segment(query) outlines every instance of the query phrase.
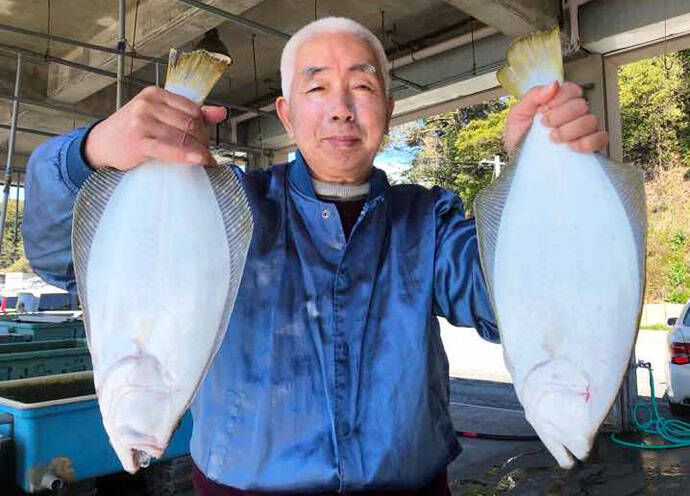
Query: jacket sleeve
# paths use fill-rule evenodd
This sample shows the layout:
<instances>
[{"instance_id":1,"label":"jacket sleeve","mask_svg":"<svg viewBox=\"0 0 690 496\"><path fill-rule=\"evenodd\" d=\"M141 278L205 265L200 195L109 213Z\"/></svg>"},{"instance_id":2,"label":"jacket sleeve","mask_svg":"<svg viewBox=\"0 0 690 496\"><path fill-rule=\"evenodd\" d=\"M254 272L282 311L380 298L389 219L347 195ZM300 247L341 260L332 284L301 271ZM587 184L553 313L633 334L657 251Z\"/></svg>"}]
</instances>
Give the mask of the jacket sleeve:
<instances>
[{"instance_id":1,"label":"jacket sleeve","mask_svg":"<svg viewBox=\"0 0 690 496\"><path fill-rule=\"evenodd\" d=\"M436 314L446 318L452 325L459 326L474 327L483 338L492 342L500 342L497 326L480 262L475 223L474 219L466 219L462 202L457 196L444 189L435 187L436 246L434 270L434 297Z\"/></svg>"},{"instance_id":2,"label":"jacket sleeve","mask_svg":"<svg viewBox=\"0 0 690 496\"><path fill-rule=\"evenodd\" d=\"M25 188L25 209L22 226L25 253L34 271L46 282L65 289L72 293L77 293L71 251L72 214L76 197L80 187L92 170L83 158L82 147L84 139L95 123L88 127L78 128L71 132L48 140L34 150L27 165Z\"/></svg>"}]
</instances>

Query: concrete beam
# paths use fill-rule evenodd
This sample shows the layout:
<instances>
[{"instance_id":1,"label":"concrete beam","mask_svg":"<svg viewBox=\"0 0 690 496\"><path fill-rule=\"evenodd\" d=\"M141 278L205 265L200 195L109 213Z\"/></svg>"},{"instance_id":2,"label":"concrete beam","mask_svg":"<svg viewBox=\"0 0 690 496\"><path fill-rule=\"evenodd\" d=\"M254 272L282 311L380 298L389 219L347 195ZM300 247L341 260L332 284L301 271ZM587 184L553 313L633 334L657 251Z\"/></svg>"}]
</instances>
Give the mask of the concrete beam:
<instances>
[{"instance_id":1,"label":"concrete beam","mask_svg":"<svg viewBox=\"0 0 690 496\"><path fill-rule=\"evenodd\" d=\"M138 15L135 50L144 54L166 57L171 47L177 47L197 38L207 31L226 21L221 17L182 3L169 0L150 0L140 5ZM75 103L87 97L113 83L113 79L72 68L58 65L51 65L48 78L48 97L63 102ZM117 55L80 48L76 48L63 58L109 71L116 71ZM221 8L235 14L240 14L258 4L262 0L206 0L207 4ZM117 47L118 33L117 21L113 19L113 23L87 42L112 47ZM130 43L133 37L134 2L130 2L130 8L127 14L127 38ZM136 71L148 62L135 59L133 66ZM131 60L126 58L126 73L129 73Z\"/></svg>"},{"instance_id":2,"label":"concrete beam","mask_svg":"<svg viewBox=\"0 0 690 496\"><path fill-rule=\"evenodd\" d=\"M627 50L663 40L665 35L671 39L687 33L690 29L690 1L682 0L595 0L580 7L580 38L583 45L589 51L601 54Z\"/></svg>"},{"instance_id":3,"label":"concrete beam","mask_svg":"<svg viewBox=\"0 0 690 496\"><path fill-rule=\"evenodd\" d=\"M496 29L507 36L514 37L524 36L534 31L552 28L558 23L559 4L558 0L444 0L448 3L469 15Z\"/></svg>"},{"instance_id":4,"label":"concrete beam","mask_svg":"<svg viewBox=\"0 0 690 496\"><path fill-rule=\"evenodd\" d=\"M472 45L460 46L397 69L396 73L406 79L428 87L427 91L420 94L401 86L393 88L396 101L393 117L393 126L447 110L467 98L498 87L495 75L496 68L505 62L505 54L511 39L501 34L497 34L475 42L473 67ZM238 127L238 142L253 146L277 149L286 147L292 144L277 118L272 116L254 119L240 123ZM494 97L504 94L501 90L497 90Z\"/></svg>"}]
</instances>

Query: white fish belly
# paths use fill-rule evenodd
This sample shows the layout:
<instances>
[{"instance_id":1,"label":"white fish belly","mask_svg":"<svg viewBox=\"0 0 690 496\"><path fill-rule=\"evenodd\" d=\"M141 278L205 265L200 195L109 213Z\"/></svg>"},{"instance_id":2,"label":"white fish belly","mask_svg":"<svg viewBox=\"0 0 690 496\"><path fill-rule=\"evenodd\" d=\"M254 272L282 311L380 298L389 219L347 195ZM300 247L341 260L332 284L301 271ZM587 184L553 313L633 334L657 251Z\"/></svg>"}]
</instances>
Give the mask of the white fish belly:
<instances>
[{"instance_id":1,"label":"white fish belly","mask_svg":"<svg viewBox=\"0 0 690 496\"><path fill-rule=\"evenodd\" d=\"M89 314L89 345L93 359L94 377L105 427L124 468L134 472L137 468L131 452L135 449L160 457L171 434L193 395L228 322L221 322L228 292L230 269L229 249L222 216L204 168L152 161L127 173L112 196L95 233L88 262L87 283Z\"/></svg>"},{"instance_id":2,"label":"white fish belly","mask_svg":"<svg viewBox=\"0 0 690 496\"><path fill-rule=\"evenodd\" d=\"M577 153L548 141L548 130L539 124L538 116L523 146L503 212L496 242L493 293L506 360L528 419L562 466L572 465L571 453L582 459L587 455L594 436L614 400L627 365L637 331L641 294L640 268L633 231L622 201L594 155Z\"/></svg>"}]
</instances>

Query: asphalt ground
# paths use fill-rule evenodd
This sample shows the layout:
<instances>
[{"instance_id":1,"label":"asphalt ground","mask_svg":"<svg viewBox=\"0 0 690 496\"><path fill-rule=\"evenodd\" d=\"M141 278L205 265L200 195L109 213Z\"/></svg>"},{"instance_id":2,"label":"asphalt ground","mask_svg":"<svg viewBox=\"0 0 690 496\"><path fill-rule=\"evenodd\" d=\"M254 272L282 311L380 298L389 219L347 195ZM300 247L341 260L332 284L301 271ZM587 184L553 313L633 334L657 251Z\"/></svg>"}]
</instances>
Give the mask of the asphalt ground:
<instances>
[{"instance_id":1,"label":"asphalt ground","mask_svg":"<svg viewBox=\"0 0 690 496\"><path fill-rule=\"evenodd\" d=\"M501 441L461 438L463 451L449 467L449 480L453 495L599 495L606 496L690 494L690 449L656 450L637 450L624 448L611 442L607 432L598 437L588 459L569 470L561 470L540 441ZM456 429L499 434L529 435L534 433L525 418L510 381L510 376L504 366L501 347L482 340L473 329L454 328L443 321L442 334L449 361L451 378L450 411ZM641 330L636 347L636 358L652 363L656 393L662 417L671 417L665 399L665 332ZM638 392L642 401L649 401L649 387L647 371L638 370Z\"/></svg>"}]
</instances>

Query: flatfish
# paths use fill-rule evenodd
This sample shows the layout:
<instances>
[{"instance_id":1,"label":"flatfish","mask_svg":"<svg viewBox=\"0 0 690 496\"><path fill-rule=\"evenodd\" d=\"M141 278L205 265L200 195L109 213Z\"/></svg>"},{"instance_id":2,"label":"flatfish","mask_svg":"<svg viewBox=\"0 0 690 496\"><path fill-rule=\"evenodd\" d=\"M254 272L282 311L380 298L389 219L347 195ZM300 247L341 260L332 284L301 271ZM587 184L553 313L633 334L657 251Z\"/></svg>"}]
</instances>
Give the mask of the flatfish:
<instances>
[{"instance_id":1,"label":"flatfish","mask_svg":"<svg viewBox=\"0 0 690 496\"><path fill-rule=\"evenodd\" d=\"M181 417L191 402L203 377L224 337L242 275L253 228L252 216L241 184L233 171L225 167L204 167L150 160L126 173L112 169L99 169L90 176L78 195L73 217L72 248L79 295L84 314L88 345L92 358L96 391L105 429L124 469L131 473L148 464L152 458L162 456ZM182 54L172 49L165 88L201 104L229 63L229 57L201 51Z\"/></svg>"},{"instance_id":2,"label":"flatfish","mask_svg":"<svg viewBox=\"0 0 690 496\"><path fill-rule=\"evenodd\" d=\"M480 256L499 327L506 363L527 419L561 467L572 467L575 458L586 459L600 425L612 406L627 369L637 333L643 298L645 275L646 214L643 172L635 167L616 163L598 154L573 152L567 145L553 143L548 139L549 129L540 123L541 114L537 114L513 161L495 181L480 192L475 201ZM517 40L508 48L508 65L498 72L499 82L517 98L534 86L564 81L558 28Z\"/></svg>"}]
</instances>

